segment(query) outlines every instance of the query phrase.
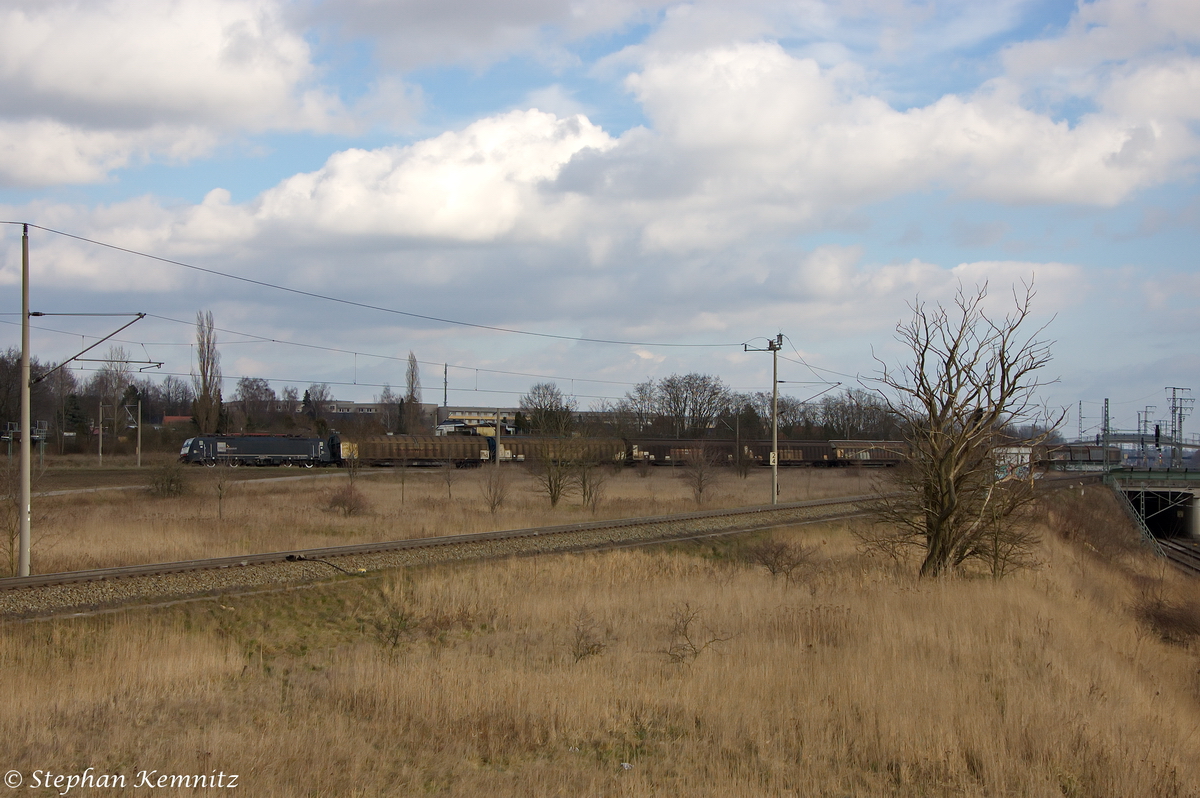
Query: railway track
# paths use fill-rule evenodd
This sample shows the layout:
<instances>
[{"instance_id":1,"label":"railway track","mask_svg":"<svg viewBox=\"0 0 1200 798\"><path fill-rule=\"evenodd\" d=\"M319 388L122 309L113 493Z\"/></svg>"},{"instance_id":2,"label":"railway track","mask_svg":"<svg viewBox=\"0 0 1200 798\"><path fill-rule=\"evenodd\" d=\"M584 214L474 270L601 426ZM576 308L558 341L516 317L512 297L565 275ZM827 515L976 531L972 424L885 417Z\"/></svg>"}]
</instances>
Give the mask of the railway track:
<instances>
[{"instance_id":1,"label":"railway track","mask_svg":"<svg viewBox=\"0 0 1200 798\"><path fill-rule=\"evenodd\" d=\"M13 619L43 618L85 613L138 604L158 604L207 596L274 589L348 575L358 575L386 569L456 561L613 548L714 537L789 525L861 516L869 495L777 505L483 533L465 534L177 562L138 565L0 579L0 618Z\"/></svg>"},{"instance_id":2,"label":"railway track","mask_svg":"<svg viewBox=\"0 0 1200 798\"><path fill-rule=\"evenodd\" d=\"M1200 541L1164 538L1160 538L1158 542L1163 552L1164 556L1179 568L1195 576L1200 576Z\"/></svg>"}]
</instances>

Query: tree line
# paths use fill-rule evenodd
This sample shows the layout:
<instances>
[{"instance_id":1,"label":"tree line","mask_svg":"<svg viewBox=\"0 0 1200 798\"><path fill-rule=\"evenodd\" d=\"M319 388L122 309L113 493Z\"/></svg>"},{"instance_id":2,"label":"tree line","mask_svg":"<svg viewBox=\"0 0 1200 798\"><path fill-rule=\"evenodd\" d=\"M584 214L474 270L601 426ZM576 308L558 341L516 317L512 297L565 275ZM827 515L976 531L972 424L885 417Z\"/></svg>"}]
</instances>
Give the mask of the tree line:
<instances>
[{"instance_id":1,"label":"tree line","mask_svg":"<svg viewBox=\"0 0 1200 798\"><path fill-rule=\"evenodd\" d=\"M276 392L265 378L239 377L231 396L225 397L216 330L211 312L200 311L196 320L196 366L189 378L169 375L160 380L133 370L130 355L123 346L110 346L97 369L89 373L31 357L31 415L35 427L44 422L51 440L60 452L88 448L97 433L115 441L137 426L139 403L142 423L157 426L170 417L191 419L185 433L304 431L325 434L334 399L329 383L313 383L303 390L289 385ZM385 432L424 432L420 411L420 378L415 355L409 352L404 393L396 393L387 384L375 398L381 410L368 424ZM13 346L0 353L0 422L5 429L18 424L20 412L20 350ZM166 434L161 444L172 445L179 436Z\"/></svg>"},{"instance_id":2,"label":"tree line","mask_svg":"<svg viewBox=\"0 0 1200 798\"><path fill-rule=\"evenodd\" d=\"M538 383L520 399L518 430L550 435L585 434L605 434L624 437L764 439L771 434L771 392L734 392L717 376L695 372L639 382L619 400L602 402L587 413L580 413L575 399L565 395L554 383ZM897 419L880 396L862 389L852 388L808 402L784 395L778 398L779 435L784 439L894 439L899 433Z\"/></svg>"}]
</instances>

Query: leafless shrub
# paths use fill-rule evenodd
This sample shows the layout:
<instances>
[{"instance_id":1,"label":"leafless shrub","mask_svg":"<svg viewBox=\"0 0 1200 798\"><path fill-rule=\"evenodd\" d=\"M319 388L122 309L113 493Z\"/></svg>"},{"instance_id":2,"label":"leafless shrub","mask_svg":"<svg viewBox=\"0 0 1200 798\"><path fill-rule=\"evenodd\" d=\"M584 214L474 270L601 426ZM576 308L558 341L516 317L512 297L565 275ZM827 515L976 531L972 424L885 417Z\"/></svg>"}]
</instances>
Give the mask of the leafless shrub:
<instances>
[{"instance_id":1,"label":"leafless shrub","mask_svg":"<svg viewBox=\"0 0 1200 798\"><path fill-rule=\"evenodd\" d=\"M157 497L177 497L186 493L189 486L185 478L183 466L178 461L170 461L151 469L147 489L150 494Z\"/></svg>"},{"instance_id":2,"label":"leafless shrub","mask_svg":"<svg viewBox=\"0 0 1200 798\"><path fill-rule=\"evenodd\" d=\"M757 542L745 549L745 557L749 562L764 567L774 578L783 575L788 582L792 581L796 571L806 568L812 564L816 548L787 541L768 539Z\"/></svg>"},{"instance_id":3,"label":"leafless shrub","mask_svg":"<svg viewBox=\"0 0 1200 798\"><path fill-rule=\"evenodd\" d=\"M483 480L480 485L480 489L484 502L493 516L498 510L506 501L508 497L509 485L508 477L503 467L488 467Z\"/></svg>"},{"instance_id":4,"label":"leafless shrub","mask_svg":"<svg viewBox=\"0 0 1200 798\"><path fill-rule=\"evenodd\" d=\"M381 594L382 600L377 611L370 621L377 641L385 648L396 649L416 627L419 620L402 592L394 592Z\"/></svg>"},{"instance_id":5,"label":"leafless shrub","mask_svg":"<svg viewBox=\"0 0 1200 798\"><path fill-rule=\"evenodd\" d=\"M447 460L441 466L439 472L442 479L447 489L447 499L453 501L452 489L455 483L459 480L461 473L453 461Z\"/></svg>"},{"instance_id":6,"label":"leafless shrub","mask_svg":"<svg viewBox=\"0 0 1200 798\"><path fill-rule=\"evenodd\" d=\"M717 479L717 462L715 454L701 445L698 450L692 453L682 471L681 477L691 489L695 501L698 506L703 505L705 498Z\"/></svg>"},{"instance_id":7,"label":"leafless shrub","mask_svg":"<svg viewBox=\"0 0 1200 798\"><path fill-rule=\"evenodd\" d=\"M218 466L210 471L211 475L210 481L217 498L218 533L220 535L224 509L224 500L234 488L235 482L228 473L229 469Z\"/></svg>"},{"instance_id":8,"label":"leafless shrub","mask_svg":"<svg viewBox=\"0 0 1200 798\"><path fill-rule=\"evenodd\" d=\"M362 469L362 462L359 458L356 444L351 447L343 443L343 455L342 466L345 470L350 484L353 485L356 481ZM349 456L347 456L347 449L349 449Z\"/></svg>"},{"instance_id":9,"label":"leafless shrub","mask_svg":"<svg viewBox=\"0 0 1200 798\"><path fill-rule=\"evenodd\" d=\"M373 631L376 641L384 648L395 649L405 642L420 638L436 643L447 642L449 633L458 630L485 629L494 624L496 612L475 604L461 603L450 605L435 604L429 607L422 608L423 601L413 593L410 585L401 582L383 586L369 603L369 609L357 617L362 626Z\"/></svg>"},{"instance_id":10,"label":"leafless shrub","mask_svg":"<svg viewBox=\"0 0 1200 798\"><path fill-rule=\"evenodd\" d=\"M331 491L328 500L328 509L340 512L345 516L361 515L369 511L370 505L364 494L351 484L347 484Z\"/></svg>"},{"instance_id":11,"label":"leafless shrub","mask_svg":"<svg viewBox=\"0 0 1200 798\"><path fill-rule=\"evenodd\" d=\"M651 465L649 459L641 458L636 462L635 469L635 473L641 478L646 478L650 476L651 470Z\"/></svg>"},{"instance_id":12,"label":"leafless shrub","mask_svg":"<svg viewBox=\"0 0 1200 798\"><path fill-rule=\"evenodd\" d=\"M576 466L574 476L576 486L583 504L595 513L604 496L605 488L609 475L595 463L581 463Z\"/></svg>"},{"instance_id":13,"label":"leafless shrub","mask_svg":"<svg viewBox=\"0 0 1200 798\"><path fill-rule=\"evenodd\" d=\"M1194 638L1200 636L1200 601L1171 601L1157 595L1151 596L1147 595L1142 597L1134 607L1134 611L1139 620L1167 642L1184 645Z\"/></svg>"},{"instance_id":14,"label":"leafless shrub","mask_svg":"<svg viewBox=\"0 0 1200 798\"><path fill-rule=\"evenodd\" d=\"M753 459L747 455L743 447L735 456L733 463L735 472L741 479L747 479L754 465Z\"/></svg>"},{"instance_id":15,"label":"leafless shrub","mask_svg":"<svg viewBox=\"0 0 1200 798\"><path fill-rule=\"evenodd\" d=\"M568 648L576 663L590 657L600 655L608 646L602 638L600 625L585 607L581 607L572 619L572 630Z\"/></svg>"},{"instance_id":16,"label":"leafless shrub","mask_svg":"<svg viewBox=\"0 0 1200 798\"><path fill-rule=\"evenodd\" d=\"M576 487L574 483L571 464L562 458L551 445L545 444L537 452L530 466L530 470L540 489L547 497L552 507L556 507L559 501Z\"/></svg>"},{"instance_id":17,"label":"leafless shrub","mask_svg":"<svg viewBox=\"0 0 1200 798\"><path fill-rule=\"evenodd\" d=\"M706 650L715 644L729 640L732 636L720 636L707 627L701 628L698 622L702 613L699 608L694 608L686 601L681 605L674 606L668 618L667 645L661 652L665 654L671 662L678 664L690 663Z\"/></svg>"}]
</instances>

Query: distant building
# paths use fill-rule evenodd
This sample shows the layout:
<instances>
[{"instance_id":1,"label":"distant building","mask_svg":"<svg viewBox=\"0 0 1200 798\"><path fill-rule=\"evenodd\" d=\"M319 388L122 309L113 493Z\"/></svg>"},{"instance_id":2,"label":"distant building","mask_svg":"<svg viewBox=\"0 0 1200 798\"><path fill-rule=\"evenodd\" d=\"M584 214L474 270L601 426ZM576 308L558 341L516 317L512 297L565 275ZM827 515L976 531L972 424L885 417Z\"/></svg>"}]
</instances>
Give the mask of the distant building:
<instances>
[{"instance_id":1,"label":"distant building","mask_svg":"<svg viewBox=\"0 0 1200 798\"><path fill-rule=\"evenodd\" d=\"M497 412L499 412L502 424L509 426L515 426L518 409L514 408L446 406L436 408L438 425L442 426L448 422L458 422L470 427L477 427L481 426L494 427Z\"/></svg>"}]
</instances>

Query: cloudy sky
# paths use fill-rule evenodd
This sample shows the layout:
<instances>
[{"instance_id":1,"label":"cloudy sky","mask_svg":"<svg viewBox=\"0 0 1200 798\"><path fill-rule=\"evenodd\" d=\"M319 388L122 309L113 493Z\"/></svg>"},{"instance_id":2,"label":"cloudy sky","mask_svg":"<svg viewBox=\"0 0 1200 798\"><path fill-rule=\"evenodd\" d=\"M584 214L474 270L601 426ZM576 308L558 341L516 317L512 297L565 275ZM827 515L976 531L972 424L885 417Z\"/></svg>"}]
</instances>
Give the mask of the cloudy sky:
<instances>
[{"instance_id":1,"label":"cloudy sky","mask_svg":"<svg viewBox=\"0 0 1200 798\"><path fill-rule=\"evenodd\" d=\"M31 231L33 308L45 312L145 312L152 315L121 335L127 350L186 375L196 310L214 312L226 377L261 376L280 387L329 381L337 398L369 401L384 382L401 386L409 350L421 360L425 401L441 401L444 362L453 404L511 405L530 384L550 376L585 407L647 378L694 371L717 374L738 390L770 389L770 355L741 351L783 332L782 389L798 398L878 373L875 358L902 359L892 334L915 298L937 302L987 281L998 310L1021 281L1035 280L1035 315L1055 344L1047 402L1084 409L1084 427L1095 428L1103 398L1112 397L1115 424L1131 428L1146 404L1165 412L1164 385L1200 388L1200 195L1200 5L1193 0L1040 1L772 0L513 0L506 2L411 0L6 0L0 7L0 216L199 268L155 260L36 228ZM46 317L36 323L34 354L56 361L122 322L108 318ZM0 224L1 346L19 345L19 227Z\"/></svg>"}]
</instances>

